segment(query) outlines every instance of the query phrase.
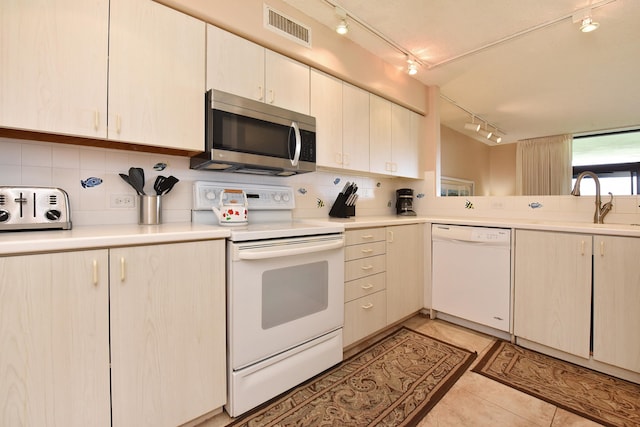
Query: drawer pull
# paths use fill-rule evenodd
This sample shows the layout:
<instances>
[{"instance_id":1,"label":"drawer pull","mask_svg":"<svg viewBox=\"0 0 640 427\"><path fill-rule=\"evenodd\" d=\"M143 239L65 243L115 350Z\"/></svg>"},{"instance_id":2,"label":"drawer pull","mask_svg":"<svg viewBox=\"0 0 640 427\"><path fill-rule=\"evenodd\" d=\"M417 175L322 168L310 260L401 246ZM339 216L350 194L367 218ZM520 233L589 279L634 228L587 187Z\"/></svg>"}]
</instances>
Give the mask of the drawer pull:
<instances>
[{"instance_id":1,"label":"drawer pull","mask_svg":"<svg viewBox=\"0 0 640 427\"><path fill-rule=\"evenodd\" d=\"M98 285L98 263L96 259L94 259L92 263L93 271L93 283L94 285Z\"/></svg>"},{"instance_id":2,"label":"drawer pull","mask_svg":"<svg viewBox=\"0 0 640 427\"><path fill-rule=\"evenodd\" d=\"M366 235L362 235L361 238L364 239L372 239L374 236L370 234Z\"/></svg>"},{"instance_id":3,"label":"drawer pull","mask_svg":"<svg viewBox=\"0 0 640 427\"><path fill-rule=\"evenodd\" d=\"M362 266L361 269L364 270L369 270L373 269L373 265L368 265L366 266Z\"/></svg>"},{"instance_id":4,"label":"drawer pull","mask_svg":"<svg viewBox=\"0 0 640 427\"><path fill-rule=\"evenodd\" d=\"M366 304L361 306L362 309L369 309L373 308L374 305L372 303L368 303Z\"/></svg>"},{"instance_id":5,"label":"drawer pull","mask_svg":"<svg viewBox=\"0 0 640 427\"><path fill-rule=\"evenodd\" d=\"M374 287L373 284L369 283L365 285L361 285L361 288L364 290L368 290L373 288Z\"/></svg>"},{"instance_id":6,"label":"drawer pull","mask_svg":"<svg viewBox=\"0 0 640 427\"><path fill-rule=\"evenodd\" d=\"M369 248L367 249L361 249L361 252L366 254L367 253L372 253L373 251L373 249Z\"/></svg>"}]
</instances>

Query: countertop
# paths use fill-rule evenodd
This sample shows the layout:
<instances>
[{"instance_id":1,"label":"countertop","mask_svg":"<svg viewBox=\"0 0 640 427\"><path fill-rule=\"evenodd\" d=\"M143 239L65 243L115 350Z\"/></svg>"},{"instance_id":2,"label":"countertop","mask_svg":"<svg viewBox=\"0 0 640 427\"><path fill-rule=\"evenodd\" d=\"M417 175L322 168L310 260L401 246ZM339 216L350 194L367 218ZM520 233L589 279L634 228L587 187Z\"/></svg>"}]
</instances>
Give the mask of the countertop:
<instances>
[{"instance_id":1,"label":"countertop","mask_svg":"<svg viewBox=\"0 0 640 427\"><path fill-rule=\"evenodd\" d=\"M120 225L75 226L70 230L42 230L7 232L0 233L0 256L4 255L97 248L151 244L214 239L224 239L230 236L230 232L228 228L216 226L192 224L190 221L182 223L170 223L150 226L133 224Z\"/></svg>"},{"instance_id":2,"label":"countertop","mask_svg":"<svg viewBox=\"0 0 640 427\"><path fill-rule=\"evenodd\" d=\"M193 224L189 222L182 223L170 223L152 226L131 224L123 225L110 225L76 226L71 230L60 230L0 232L0 256L6 255L125 246L216 239L224 239L230 236L229 228L218 226ZM336 223L344 226L344 230L372 227L376 227L422 223L431 223L506 228L621 236L640 237L640 225L579 223L563 221L545 221L521 219L400 216L390 215L388 216L372 216L345 218L310 219L302 221Z\"/></svg>"}]
</instances>

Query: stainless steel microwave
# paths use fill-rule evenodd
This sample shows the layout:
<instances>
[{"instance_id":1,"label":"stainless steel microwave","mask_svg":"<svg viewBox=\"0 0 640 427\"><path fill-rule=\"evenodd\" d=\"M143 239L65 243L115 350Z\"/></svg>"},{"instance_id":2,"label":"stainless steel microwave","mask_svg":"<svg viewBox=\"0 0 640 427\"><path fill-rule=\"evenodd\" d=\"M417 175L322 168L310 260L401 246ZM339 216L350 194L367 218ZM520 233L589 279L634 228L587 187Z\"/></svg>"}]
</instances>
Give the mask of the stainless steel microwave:
<instances>
[{"instance_id":1,"label":"stainless steel microwave","mask_svg":"<svg viewBox=\"0 0 640 427\"><path fill-rule=\"evenodd\" d=\"M205 93L205 152L191 158L190 163L192 169L280 176L287 176L316 171L316 133L315 118L268 104L212 89Z\"/></svg>"}]
</instances>

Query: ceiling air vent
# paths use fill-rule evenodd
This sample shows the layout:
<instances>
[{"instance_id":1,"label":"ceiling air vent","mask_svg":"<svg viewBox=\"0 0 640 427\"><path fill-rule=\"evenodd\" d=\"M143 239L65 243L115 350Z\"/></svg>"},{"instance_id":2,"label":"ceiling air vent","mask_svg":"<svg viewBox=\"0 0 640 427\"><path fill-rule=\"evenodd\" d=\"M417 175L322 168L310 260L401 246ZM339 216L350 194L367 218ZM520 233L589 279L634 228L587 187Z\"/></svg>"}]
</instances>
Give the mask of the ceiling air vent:
<instances>
[{"instance_id":1,"label":"ceiling air vent","mask_svg":"<svg viewBox=\"0 0 640 427\"><path fill-rule=\"evenodd\" d=\"M272 8L268 5L264 3L264 23L265 27L302 45L311 48L311 29L297 22L278 11Z\"/></svg>"}]
</instances>

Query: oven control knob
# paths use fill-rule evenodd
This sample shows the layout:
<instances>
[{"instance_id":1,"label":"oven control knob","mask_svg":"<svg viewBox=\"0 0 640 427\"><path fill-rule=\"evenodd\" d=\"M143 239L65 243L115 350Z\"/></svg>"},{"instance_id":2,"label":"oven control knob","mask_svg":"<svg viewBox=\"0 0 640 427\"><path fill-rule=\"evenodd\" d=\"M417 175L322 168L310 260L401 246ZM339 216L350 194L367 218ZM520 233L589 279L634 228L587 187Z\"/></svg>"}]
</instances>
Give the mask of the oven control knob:
<instances>
[{"instance_id":1,"label":"oven control knob","mask_svg":"<svg viewBox=\"0 0 640 427\"><path fill-rule=\"evenodd\" d=\"M281 200L281 195L279 193L275 193L274 195L274 199L277 203L278 202Z\"/></svg>"},{"instance_id":2,"label":"oven control knob","mask_svg":"<svg viewBox=\"0 0 640 427\"><path fill-rule=\"evenodd\" d=\"M8 211L4 210L0 210L0 223L8 221L10 216Z\"/></svg>"},{"instance_id":3,"label":"oven control knob","mask_svg":"<svg viewBox=\"0 0 640 427\"><path fill-rule=\"evenodd\" d=\"M283 194L282 198L284 202L289 202L290 199L288 194L284 193L286 194Z\"/></svg>"},{"instance_id":4,"label":"oven control knob","mask_svg":"<svg viewBox=\"0 0 640 427\"><path fill-rule=\"evenodd\" d=\"M55 221L59 220L61 216L61 211L53 209L54 210L48 210L45 214L45 215L48 220Z\"/></svg>"},{"instance_id":5,"label":"oven control knob","mask_svg":"<svg viewBox=\"0 0 640 427\"><path fill-rule=\"evenodd\" d=\"M208 200L215 200L216 197L215 192L216 191L207 191L205 194L205 198Z\"/></svg>"}]
</instances>

